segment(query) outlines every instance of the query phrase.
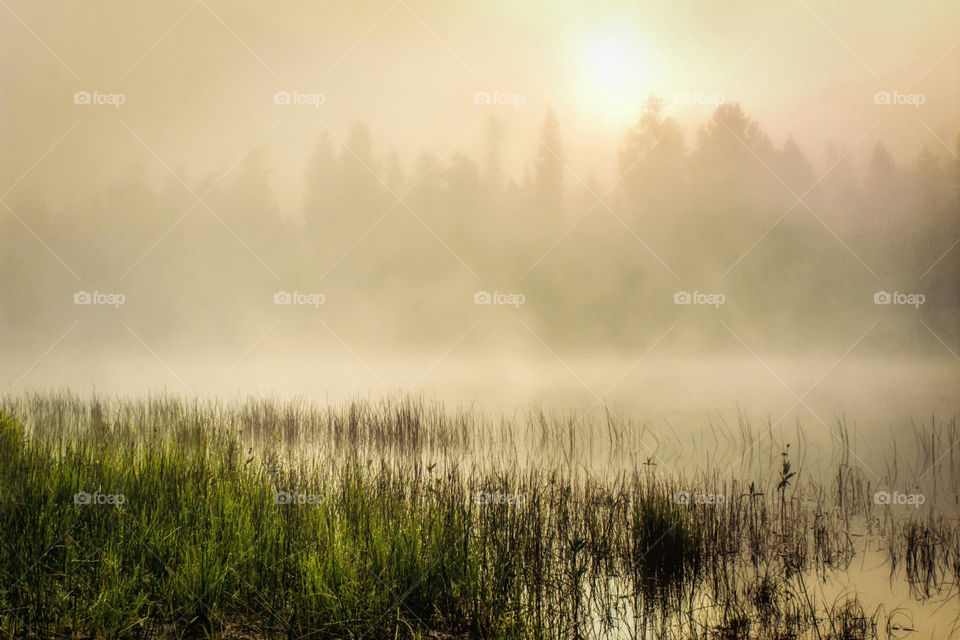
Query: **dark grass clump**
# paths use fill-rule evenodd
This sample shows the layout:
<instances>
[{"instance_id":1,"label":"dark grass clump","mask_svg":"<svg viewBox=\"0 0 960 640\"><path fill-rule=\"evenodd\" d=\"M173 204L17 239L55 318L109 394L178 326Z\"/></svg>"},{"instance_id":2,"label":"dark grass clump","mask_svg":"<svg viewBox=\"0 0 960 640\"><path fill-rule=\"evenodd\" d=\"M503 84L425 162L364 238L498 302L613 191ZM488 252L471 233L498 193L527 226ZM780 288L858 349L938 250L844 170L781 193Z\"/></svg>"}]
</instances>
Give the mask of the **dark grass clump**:
<instances>
[{"instance_id":1,"label":"dark grass clump","mask_svg":"<svg viewBox=\"0 0 960 640\"><path fill-rule=\"evenodd\" d=\"M678 602L684 594L684 588L698 582L702 562L704 538L695 517L696 512L676 503L672 496L648 490L641 493L633 506L631 517L633 545L631 557L636 588L650 601Z\"/></svg>"}]
</instances>

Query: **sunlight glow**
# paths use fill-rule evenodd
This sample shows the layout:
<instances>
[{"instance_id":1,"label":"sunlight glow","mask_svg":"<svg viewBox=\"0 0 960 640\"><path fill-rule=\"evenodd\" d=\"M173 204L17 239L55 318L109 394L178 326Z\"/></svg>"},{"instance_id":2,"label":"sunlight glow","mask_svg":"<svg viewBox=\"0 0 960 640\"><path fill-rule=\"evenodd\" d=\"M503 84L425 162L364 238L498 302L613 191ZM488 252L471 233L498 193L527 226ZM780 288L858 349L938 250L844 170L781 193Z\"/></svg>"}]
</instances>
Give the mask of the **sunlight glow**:
<instances>
[{"instance_id":1,"label":"sunlight glow","mask_svg":"<svg viewBox=\"0 0 960 640\"><path fill-rule=\"evenodd\" d=\"M645 51L638 38L629 34L612 31L600 34L587 41L581 56L581 66L584 107L593 114L615 122L631 121L639 110L641 102L649 91L659 66L656 58Z\"/></svg>"}]
</instances>

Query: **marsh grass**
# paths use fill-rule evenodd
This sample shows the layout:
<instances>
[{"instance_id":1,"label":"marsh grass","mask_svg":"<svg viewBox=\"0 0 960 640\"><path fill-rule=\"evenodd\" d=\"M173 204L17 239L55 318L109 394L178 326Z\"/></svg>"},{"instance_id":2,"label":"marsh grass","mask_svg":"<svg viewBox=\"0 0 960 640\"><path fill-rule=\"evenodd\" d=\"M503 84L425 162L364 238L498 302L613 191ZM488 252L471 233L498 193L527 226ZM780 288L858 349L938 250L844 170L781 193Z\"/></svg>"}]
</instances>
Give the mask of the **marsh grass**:
<instances>
[{"instance_id":1,"label":"marsh grass","mask_svg":"<svg viewBox=\"0 0 960 640\"><path fill-rule=\"evenodd\" d=\"M164 397L123 400L40 394L4 400L0 429L3 497L0 503L0 627L12 636L110 637L215 636L341 638L450 637L519 638L872 638L894 623L879 603L863 603L856 593L828 602L814 584L846 570L865 548L850 535L856 529L885 544L892 580L905 581L919 600L950 593L960 578L957 514L933 505L905 514L869 501L874 485L842 455L833 484L809 481L785 449L778 468L750 469L751 479L711 470L683 476L652 460L608 474L591 474L577 466L571 442L583 437L568 418L535 414L525 435L507 421L492 424L469 412L448 414L414 399L321 408L264 400L228 404ZM520 465L506 444L535 438L541 455ZM74 504L76 492L123 496L122 504ZM608 415L605 432L610 443L625 443L631 436ZM680 494L725 496L723 501L677 501ZM941 495L957 482L937 472ZM294 496L290 504L278 504L278 495ZM935 447L919 456L942 455Z\"/></svg>"}]
</instances>

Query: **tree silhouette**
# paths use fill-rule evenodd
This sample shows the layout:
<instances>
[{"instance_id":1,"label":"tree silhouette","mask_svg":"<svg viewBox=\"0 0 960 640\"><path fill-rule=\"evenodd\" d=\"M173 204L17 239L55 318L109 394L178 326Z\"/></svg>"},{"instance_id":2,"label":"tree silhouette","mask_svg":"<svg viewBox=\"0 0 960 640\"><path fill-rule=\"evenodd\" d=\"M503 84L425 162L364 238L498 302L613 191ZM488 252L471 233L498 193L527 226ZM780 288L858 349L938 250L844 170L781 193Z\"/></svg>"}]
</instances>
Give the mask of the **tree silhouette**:
<instances>
[{"instance_id":1,"label":"tree silhouette","mask_svg":"<svg viewBox=\"0 0 960 640\"><path fill-rule=\"evenodd\" d=\"M727 102L717 107L709 121L702 125L697 132L697 153L704 168L709 171L721 174L740 171L747 167L752 167L758 158L762 160L769 158L772 154L773 146L766 134L761 131L759 125L745 114L738 103Z\"/></svg>"},{"instance_id":2,"label":"tree silhouette","mask_svg":"<svg viewBox=\"0 0 960 640\"><path fill-rule=\"evenodd\" d=\"M538 150L536 169L536 188L538 202L546 209L552 211L560 209L563 197L565 156L558 121L551 107L548 106L542 126Z\"/></svg>"},{"instance_id":3,"label":"tree silhouette","mask_svg":"<svg viewBox=\"0 0 960 640\"><path fill-rule=\"evenodd\" d=\"M503 125L495 116L490 116L487 124L486 147L486 155L484 161L484 169L483 180L489 195L493 196L499 193L503 185L502 153Z\"/></svg>"},{"instance_id":4,"label":"tree silhouette","mask_svg":"<svg viewBox=\"0 0 960 640\"><path fill-rule=\"evenodd\" d=\"M335 215L342 204L341 193L341 170L331 140L330 131L324 131L318 140L307 170L303 217L311 231L318 230Z\"/></svg>"},{"instance_id":5,"label":"tree silhouette","mask_svg":"<svg viewBox=\"0 0 960 640\"><path fill-rule=\"evenodd\" d=\"M660 208L669 200L674 200L679 196L680 188L686 178L686 151L682 130L673 118L661 116L665 102L651 95L647 100L637 124L629 130L618 153L620 188L629 209L633 210L648 205Z\"/></svg>"},{"instance_id":6,"label":"tree silhouette","mask_svg":"<svg viewBox=\"0 0 960 640\"><path fill-rule=\"evenodd\" d=\"M826 175L823 177L822 184L828 200L836 209L848 209L858 203L862 196L851 154L841 150L832 142L828 142L825 150L824 157Z\"/></svg>"},{"instance_id":7,"label":"tree silhouette","mask_svg":"<svg viewBox=\"0 0 960 640\"><path fill-rule=\"evenodd\" d=\"M790 187L798 196L814 185L815 179L812 166L791 135L785 142L782 151L778 154L777 163L777 173Z\"/></svg>"},{"instance_id":8,"label":"tree silhouette","mask_svg":"<svg viewBox=\"0 0 960 640\"><path fill-rule=\"evenodd\" d=\"M384 171L383 180L390 192L391 200L394 195L399 196L403 194L405 182L403 168L396 150L391 150L386 156L383 163Z\"/></svg>"},{"instance_id":9,"label":"tree silhouette","mask_svg":"<svg viewBox=\"0 0 960 640\"><path fill-rule=\"evenodd\" d=\"M940 159L925 145L917 156L913 173L914 196L924 210L931 212L938 211L947 204L947 177L944 172Z\"/></svg>"},{"instance_id":10,"label":"tree silhouette","mask_svg":"<svg viewBox=\"0 0 960 640\"><path fill-rule=\"evenodd\" d=\"M873 150L868 163L865 183L868 203L872 209L875 218L887 218L900 208L902 198L900 173L891 155L882 143L878 141Z\"/></svg>"},{"instance_id":11,"label":"tree silhouette","mask_svg":"<svg viewBox=\"0 0 960 640\"><path fill-rule=\"evenodd\" d=\"M344 212L352 220L363 221L375 213L376 204L383 202L383 187L378 178L378 165L373 155L372 137L367 124L356 121L351 127L345 145L340 154L340 165L342 169L343 183Z\"/></svg>"}]
</instances>

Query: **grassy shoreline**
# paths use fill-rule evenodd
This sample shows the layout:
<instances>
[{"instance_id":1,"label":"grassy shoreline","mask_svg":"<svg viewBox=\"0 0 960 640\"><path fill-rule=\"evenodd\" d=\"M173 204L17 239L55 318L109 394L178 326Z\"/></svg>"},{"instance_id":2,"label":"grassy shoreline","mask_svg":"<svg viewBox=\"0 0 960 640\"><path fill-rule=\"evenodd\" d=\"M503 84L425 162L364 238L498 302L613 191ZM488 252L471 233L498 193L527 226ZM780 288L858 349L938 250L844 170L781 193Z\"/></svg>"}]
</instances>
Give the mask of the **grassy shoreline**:
<instances>
[{"instance_id":1,"label":"grassy shoreline","mask_svg":"<svg viewBox=\"0 0 960 640\"><path fill-rule=\"evenodd\" d=\"M809 581L846 570L861 551L848 534L855 527L887 540L891 579L908 583L919 601L947 594L960 579L960 542L954 514L927 505L922 511L875 505L869 498L871 488L851 467L839 469L835 486L824 486L793 475L788 451L775 473L749 482L712 476L674 477L650 464L610 478L594 478L559 468L480 469L462 464L455 454L428 464L421 454L467 444L469 430L455 419L412 402L329 411L323 419L340 426L340 439L332 438L315 454L294 460L279 453L298 423L262 416L274 431L258 445L226 416L189 412L187 404L171 399L152 399L153 418L134 422L90 399L69 405L50 397L27 429L10 402L0 422L3 498L0 510L0 627L15 637L32 631L42 637L167 637L217 636L343 638L445 637L522 638L639 637L647 632L680 638L873 638L892 624L892 613L853 594L838 602L826 602Z\"/></svg>"}]
</instances>

